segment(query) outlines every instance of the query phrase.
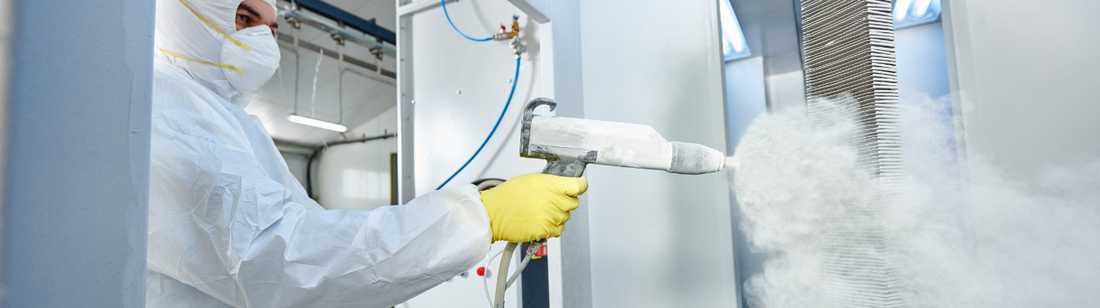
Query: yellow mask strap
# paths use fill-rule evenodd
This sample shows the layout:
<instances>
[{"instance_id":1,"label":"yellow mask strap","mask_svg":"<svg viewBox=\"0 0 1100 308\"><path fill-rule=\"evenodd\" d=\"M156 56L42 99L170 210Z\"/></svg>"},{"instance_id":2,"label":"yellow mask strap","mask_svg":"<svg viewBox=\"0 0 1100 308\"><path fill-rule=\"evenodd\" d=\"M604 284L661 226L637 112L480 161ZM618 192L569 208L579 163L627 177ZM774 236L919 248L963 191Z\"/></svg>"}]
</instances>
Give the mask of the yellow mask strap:
<instances>
[{"instance_id":1,"label":"yellow mask strap","mask_svg":"<svg viewBox=\"0 0 1100 308\"><path fill-rule=\"evenodd\" d=\"M182 0L179 0L181 4L182 4L187 8L201 20L209 26L214 29L221 34L230 42L237 46L246 50L250 50L250 46L246 44L240 42L234 39L217 27L212 23L199 14ZM191 61L197 61L196 59Z\"/></svg>"},{"instance_id":2,"label":"yellow mask strap","mask_svg":"<svg viewBox=\"0 0 1100 308\"><path fill-rule=\"evenodd\" d=\"M170 56L177 57L182 59L199 63L211 65L220 67L232 70L243 75L243 70L234 66L226 64L221 63L217 63L199 60L187 57L174 52L173 52L157 47L158 50Z\"/></svg>"}]
</instances>

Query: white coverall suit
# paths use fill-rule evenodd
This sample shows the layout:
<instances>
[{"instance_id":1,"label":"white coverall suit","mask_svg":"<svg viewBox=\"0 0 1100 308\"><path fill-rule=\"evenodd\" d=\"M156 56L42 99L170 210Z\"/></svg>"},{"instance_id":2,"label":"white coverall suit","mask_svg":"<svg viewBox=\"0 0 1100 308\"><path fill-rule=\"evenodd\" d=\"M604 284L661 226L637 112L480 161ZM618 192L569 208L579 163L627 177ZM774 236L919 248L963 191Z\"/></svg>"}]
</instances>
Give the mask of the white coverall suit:
<instances>
[{"instance_id":1,"label":"white coverall suit","mask_svg":"<svg viewBox=\"0 0 1100 308\"><path fill-rule=\"evenodd\" d=\"M488 215L474 186L468 185L432 192L401 206L382 207L371 211L345 210L325 211L311 199L290 172L260 121L243 110L249 93L240 93L226 79L227 71L209 63L220 63L223 46L235 31L235 10L242 0L182 0L157 0L155 78L153 96L148 245L147 307L389 307L407 300L476 265L489 251L491 233ZM200 15L224 32L224 36L201 19Z\"/></svg>"}]
</instances>

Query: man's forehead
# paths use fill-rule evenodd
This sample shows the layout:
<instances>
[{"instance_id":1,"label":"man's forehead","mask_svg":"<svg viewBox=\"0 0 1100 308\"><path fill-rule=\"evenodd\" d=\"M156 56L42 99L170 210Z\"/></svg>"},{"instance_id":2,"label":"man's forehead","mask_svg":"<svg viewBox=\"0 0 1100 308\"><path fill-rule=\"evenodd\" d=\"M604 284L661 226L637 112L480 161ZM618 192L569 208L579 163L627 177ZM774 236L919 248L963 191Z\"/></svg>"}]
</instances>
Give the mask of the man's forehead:
<instances>
[{"instance_id":1,"label":"man's forehead","mask_svg":"<svg viewBox=\"0 0 1100 308\"><path fill-rule=\"evenodd\" d=\"M275 0L261 0L259 1L263 2L269 6L273 11L277 12L278 8ZM238 4L238 5L242 4L246 2L251 2L247 0L240 0Z\"/></svg>"},{"instance_id":2,"label":"man's forehead","mask_svg":"<svg viewBox=\"0 0 1100 308\"><path fill-rule=\"evenodd\" d=\"M251 1L245 0L240 3L238 7L240 9L242 9L260 18L265 18L264 23L274 23L276 20L276 14L277 10L266 1L265 0L263 5L258 3L261 1ZM272 10L268 11L267 8L272 8Z\"/></svg>"}]
</instances>

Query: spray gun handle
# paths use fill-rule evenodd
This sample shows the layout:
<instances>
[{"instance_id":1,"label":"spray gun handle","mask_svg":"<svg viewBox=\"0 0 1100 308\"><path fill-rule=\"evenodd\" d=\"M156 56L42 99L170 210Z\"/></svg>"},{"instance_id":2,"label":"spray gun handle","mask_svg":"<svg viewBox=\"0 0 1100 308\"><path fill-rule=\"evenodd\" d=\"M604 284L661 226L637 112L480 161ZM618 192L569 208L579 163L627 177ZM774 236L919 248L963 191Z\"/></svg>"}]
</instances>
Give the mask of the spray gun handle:
<instances>
[{"instance_id":1,"label":"spray gun handle","mask_svg":"<svg viewBox=\"0 0 1100 308\"><path fill-rule=\"evenodd\" d=\"M531 133L531 122L534 116L533 113L537 107L544 105L548 106L552 112L558 104L554 100L547 98L540 97L528 102L524 110L521 134L521 140L520 153L522 157L539 158L547 160L547 164L542 173L553 175L571 177L580 177L583 173L588 163L595 161L595 152L587 153L581 153L576 157L571 157L547 151L542 151L537 147L533 149L529 148Z\"/></svg>"},{"instance_id":2,"label":"spray gun handle","mask_svg":"<svg viewBox=\"0 0 1100 308\"><path fill-rule=\"evenodd\" d=\"M568 177L581 177L586 167L587 163L579 160L548 160L546 166L542 172L544 174L554 175Z\"/></svg>"}]
</instances>

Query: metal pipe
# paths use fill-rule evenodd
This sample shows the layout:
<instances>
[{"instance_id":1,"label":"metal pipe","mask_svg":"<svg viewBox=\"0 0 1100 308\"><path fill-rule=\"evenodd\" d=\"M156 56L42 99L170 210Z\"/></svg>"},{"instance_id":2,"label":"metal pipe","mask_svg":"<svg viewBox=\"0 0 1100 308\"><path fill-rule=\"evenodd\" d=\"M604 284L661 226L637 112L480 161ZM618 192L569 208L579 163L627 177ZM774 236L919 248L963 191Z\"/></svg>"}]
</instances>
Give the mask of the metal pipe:
<instances>
[{"instance_id":1,"label":"metal pipe","mask_svg":"<svg viewBox=\"0 0 1100 308\"><path fill-rule=\"evenodd\" d=\"M294 100L294 114L297 114L298 109L299 89L300 79L299 81L300 75L300 56L299 52L295 49L294 53L296 57L295 64L295 77ZM297 40L297 37L294 38Z\"/></svg>"},{"instance_id":2,"label":"metal pipe","mask_svg":"<svg viewBox=\"0 0 1100 308\"><path fill-rule=\"evenodd\" d=\"M365 20L355 15L320 0L295 0L296 5L329 19L340 22L347 26L367 34L375 37L380 41L396 44L396 36L394 32L379 26L373 20Z\"/></svg>"},{"instance_id":3,"label":"metal pipe","mask_svg":"<svg viewBox=\"0 0 1100 308\"><path fill-rule=\"evenodd\" d=\"M298 43L294 43L296 36L282 33L279 33L281 46L288 49L293 47L295 50L304 49L319 53L334 59L340 60L337 52L323 47L318 46L303 40L298 41ZM381 67L347 55L343 55L343 62L357 66L368 71L376 72L380 75L390 78L396 78L396 73ZM391 79L384 79L379 76L375 76L365 75L357 71L352 71L367 78L393 86L396 86L396 82Z\"/></svg>"},{"instance_id":4,"label":"metal pipe","mask_svg":"<svg viewBox=\"0 0 1100 308\"><path fill-rule=\"evenodd\" d=\"M312 188L312 167L313 161L320 152L328 147L344 144L353 143L363 143L374 140L381 140L396 137L397 133L389 133L387 134L370 137L366 137L358 139L343 140L330 143L326 146L322 146L314 148L307 158L306 183L305 183L307 194L311 199L315 199Z\"/></svg>"},{"instance_id":5,"label":"metal pipe","mask_svg":"<svg viewBox=\"0 0 1100 308\"><path fill-rule=\"evenodd\" d=\"M339 36L350 42L358 44L372 50L377 50L387 56L396 58L396 49L377 40L369 38L362 34L347 30L339 25L320 16L316 16L308 12L300 11L291 11L280 11L279 14L283 15L287 18L294 18L297 22L315 27L333 36Z\"/></svg>"}]
</instances>

